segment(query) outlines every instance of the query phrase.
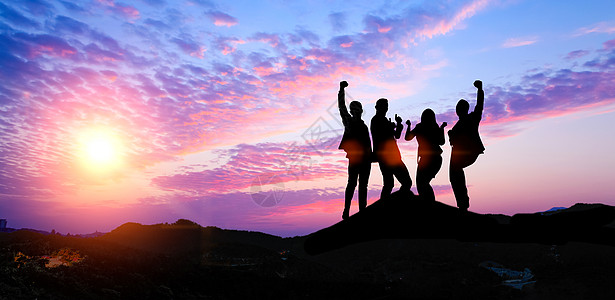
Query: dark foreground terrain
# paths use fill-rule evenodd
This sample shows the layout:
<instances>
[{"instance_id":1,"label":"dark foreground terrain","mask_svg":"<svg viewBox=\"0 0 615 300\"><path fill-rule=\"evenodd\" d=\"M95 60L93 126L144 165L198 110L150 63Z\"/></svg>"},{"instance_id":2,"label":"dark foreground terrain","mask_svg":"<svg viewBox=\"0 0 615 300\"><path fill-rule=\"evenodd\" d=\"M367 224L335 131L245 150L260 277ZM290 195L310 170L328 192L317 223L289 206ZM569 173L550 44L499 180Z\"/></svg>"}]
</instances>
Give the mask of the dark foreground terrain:
<instances>
[{"instance_id":1,"label":"dark foreground terrain","mask_svg":"<svg viewBox=\"0 0 615 300\"><path fill-rule=\"evenodd\" d=\"M473 242L442 238L434 239L379 239L351 244L314 255L304 252L305 237L282 238L261 233L229 230L200 226L185 219L172 224L144 225L128 223L101 237L85 238L48 235L23 230L0 234L0 299L452 299L615 299L615 247L592 243L572 242L556 245L535 243ZM532 275L522 280L514 276L522 271ZM485 266L496 266L507 272L499 273ZM60 261L55 267L49 264L50 260ZM499 216L499 222L508 222L505 217ZM515 288L510 283L521 283Z\"/></svg>"}]
</instances>

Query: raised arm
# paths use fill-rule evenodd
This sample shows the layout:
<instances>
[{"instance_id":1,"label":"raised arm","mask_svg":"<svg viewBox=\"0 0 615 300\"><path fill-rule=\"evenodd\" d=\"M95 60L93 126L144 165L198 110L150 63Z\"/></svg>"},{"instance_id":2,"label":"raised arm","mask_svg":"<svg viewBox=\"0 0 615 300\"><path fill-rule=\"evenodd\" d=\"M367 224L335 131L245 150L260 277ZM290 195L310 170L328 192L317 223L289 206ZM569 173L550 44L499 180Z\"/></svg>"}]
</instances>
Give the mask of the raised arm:
<instances>
[{"instance_id":1,"label":"raised arm","mask_svg":"<svg viewBox=\"0 0 615 300\"><path fill-rule=\"evenodd\" d=\"M440 145L444 145L445 141L444 133L444 129L447 125L447 122L443 122L441 126L439 127L438 140L438 144Z\"/></svg>"},{"instance_id":2,"label":"raised arm","mask_svg":"<svg viewBox=\"0 0 615 300\"><path fill-rule=\"evenodd\" d=\"M402 119L396 113L395 115L395 119L396 123L395 128L395 132L394 137L395 135L395 139L399 139L401 136L401 135L403 128Z\"/></svg>"},{"instance_id":3,"label":"raised arm","mask_svg":"<svg viewBox=\"0 0 615 300\"><path fill-rule=\"evenodd\" d=\"M410 120L408 120L406 121L407 127L406 133L404 138L407 142L408 141L412 140L415 136L414 132L411 129L411 124Z\"/></svg>"},{"instance_id":4,"label":"raised arm","mask_svg":"<svg viewBox=\"0 0 615 300\"><path fill-rule=\"evenodd\" d=\"M474 112L477 112L481 117L483 112L484 104L484 93L482 85L482 81L478 80L474 81L474 85L477 89L477 104L476 104Z\"/></svg>"},{"instance_id":5,"label":"raised arm","mask_svg":"<svg viewBox=\"0 0 615 300\"><path fill-rule=\"evenodd\" d=\"M349 113L345 103L345 90L344 90L348 85L349 84L345 81L341 81L340 84L340 88L338 94L338 106L339 110L342 120L343 125L346 126L348 125L350 120L351 116Z\"/></svg>"}]
</instances>

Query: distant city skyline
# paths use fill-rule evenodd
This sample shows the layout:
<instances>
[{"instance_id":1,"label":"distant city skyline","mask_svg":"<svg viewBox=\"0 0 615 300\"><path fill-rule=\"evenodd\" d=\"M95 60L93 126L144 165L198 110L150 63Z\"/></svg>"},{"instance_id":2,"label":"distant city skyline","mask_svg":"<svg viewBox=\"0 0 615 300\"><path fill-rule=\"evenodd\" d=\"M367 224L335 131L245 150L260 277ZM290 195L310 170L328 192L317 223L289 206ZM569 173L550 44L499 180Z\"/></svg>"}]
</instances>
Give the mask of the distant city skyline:
<instances>
[{"instance_id":1,"label":"distant city skyline","mask_svg":"<svg viewBox=\"0 0 615 300\"><path fill-rule=\"evenodd\" d=\"M75 234L109 231L127 222L154 224L189 219L203 226L259 231L284 236L305 235L341 220L347 164L344 152L337 149L343 130L335 102L340 80L349 81L348 99L363 103L365 121L370 123L377 98L389 98L389 118L397 114L416 125L424 108L435 110L438 122L455 123L454 105L461 98L469 100L472 110L476 102L473 80L484 81L485 107L480 129L486 151L467 171L471 212L509 214L542 211L555 207L568 207L578 202L615 205L615 155L612 150L615 143L611 130L615 116L615 1L587 2L483 0L457 1L312 1L308 2L268 1L145 0L133 1L97 0L69 1L36 0L0 2L0 216L13 226ZM455 206L448 177L450 146L445 140L442 170L432 182L438 201ZM413 181L416 177L416 141L397 141ZM372 164L367 204L377 201L382 184L377 164ZM357 212L356 195L350 213Z\"/></svg>"}]
</instances>

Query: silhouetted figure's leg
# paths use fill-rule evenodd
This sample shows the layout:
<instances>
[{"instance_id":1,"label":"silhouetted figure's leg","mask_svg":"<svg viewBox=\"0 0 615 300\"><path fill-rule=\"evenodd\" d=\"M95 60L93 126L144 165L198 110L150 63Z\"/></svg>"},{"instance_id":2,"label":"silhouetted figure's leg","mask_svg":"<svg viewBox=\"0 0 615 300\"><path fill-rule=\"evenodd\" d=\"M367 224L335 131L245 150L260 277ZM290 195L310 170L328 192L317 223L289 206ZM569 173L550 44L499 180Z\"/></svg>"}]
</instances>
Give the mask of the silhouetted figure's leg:
<instances>
[{"instance_id":1,"label":"silhouetted figure's leg","mask_svg":"<svg viewBox=\"0 0 615 300\"><path fill-rule=\"evenodd\" d=\"M349 163L348 168L348 181L345 192L345 203L342 218L346 220L349 216L349 212L351 204L351 200L352 200L361 168L361 165L356 163Z\"/></svg>"},{"instance_id":2,"label":"silhouetted figure's leg","mask_svg":"<svg viewBox=\"0 0 615 300\"><path fill-rule=\"evenodd\" d=\"M406 166L403 162L400 161L398 165L393 168L393 172L395 177L399 181L401 185L400 190L408 192L409 191L410 191L412 185L412 181L410 175Z\"/></svg>"},{"instance_id":3,"label":"silhouetted figure's leg","mask_svg":"<svg viewBox=\"0 0 615 300\"><path fill-rule=\"evenodd\" d=\"M383 177L383 187L381 193L380 199L384 199L388 197L391 193L394 186L394 181L393 172L390 167L381 162L379 162L379 166Z\"/></svg>"},{"instance_id":4,"label":"silhouetted figure's leg","mask_svg":"<svg viewBox=\"0 0 615 300\"><path fill-rule=\"evenodd\" d=\"M452 153L449 174L451 184L456 200L458 208L464 211L467 211L469 207L469 198L466 183L464 170L463 169L468 166L475 162L478 156L476 155L468 155Z\"/></svg>"},{"instance_id":5,"label":"silhouetted figure's leg","mask_svg":"<svg viewBox=\"0 0 615 300\"><path fill-rule=\"evenodd\" d=\"M417 168L417 190L419 194L423 199L431 201L435 201L435 194L432 187L431 188L430 181L433 179L440 169L442 164L442 157L439 155L435 155L431 156L421 156Z\"/></svg>"},{"instance_id":6,"label":"silhouetted figure's leg","mask_svg":"<svg viewBox=\"0 0 615 300\"><path fill-rule=\"evenodd\" d=\"M371 170L371 162L367 162L362 164L360 168L359 179L358 195L359 203L359 210L361 210L367 206L367 195L369 178Z\"/></svg>"},{"instance_id":7,"label":"silhouetted figure's leg","mask_svg":"<svg viewBox=\"0 0 615 300\"><path fill-rule=\"evenodd\" d=\"M453 164L451 164L449 173L451 185L457 202L457 207L462 210L467 211L469 207L469 198L466 185L465 179L465 175L463 169L457 166L453 166Z\"/></svg>"}]
</instances>

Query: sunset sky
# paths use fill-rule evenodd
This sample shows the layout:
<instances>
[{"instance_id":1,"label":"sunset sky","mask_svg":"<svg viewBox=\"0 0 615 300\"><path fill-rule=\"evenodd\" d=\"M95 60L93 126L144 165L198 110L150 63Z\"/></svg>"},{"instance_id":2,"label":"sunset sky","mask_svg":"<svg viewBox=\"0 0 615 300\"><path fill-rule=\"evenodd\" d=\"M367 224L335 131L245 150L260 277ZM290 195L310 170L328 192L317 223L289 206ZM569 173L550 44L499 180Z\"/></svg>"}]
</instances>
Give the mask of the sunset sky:
<instances>
[{"instance_id":1,"label":"sunset sky","mask_svg":"<svg viewBox=\"0 0 615 300\"><path fill-rule=\"evenodd\" d=\"M433 108L439 122L455 123L454 106L460 98L468 99L472 110L477 100L473 80L484 81L485 107L480 131L487 150L466 172L470 196L470 210L481 213L515 214L569 206L577 202L615 204L615 1L525 1L521 0L429 1L259 1L156 0L8 1L0 3L0 213L12 228L26 227L70 233L106 232L128 221L151 225L186 218L205 226L258 231L284 236L305 235L341 220L347 163L344 152L337 149L343 129L335 103L340 80L348 80L348 99L363 102L365 120L369 125L377 98L389 98L389 118L397 114L416 124L423 109ZM446 140L443 168L432 182L439 202L456 205L448 179L450 147ZM397 142L414 181L416 177L416 140ZM377 201L383 181L376 163L372 165L368 204ZM358 210L355 196L351 213Z\"/></svg>"}]
</instances>

